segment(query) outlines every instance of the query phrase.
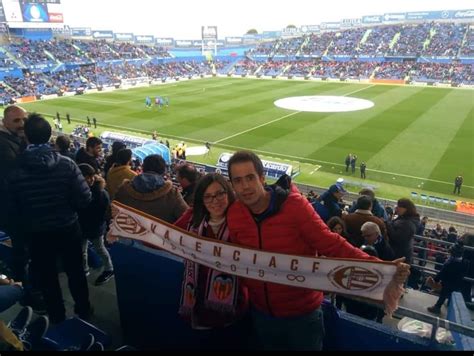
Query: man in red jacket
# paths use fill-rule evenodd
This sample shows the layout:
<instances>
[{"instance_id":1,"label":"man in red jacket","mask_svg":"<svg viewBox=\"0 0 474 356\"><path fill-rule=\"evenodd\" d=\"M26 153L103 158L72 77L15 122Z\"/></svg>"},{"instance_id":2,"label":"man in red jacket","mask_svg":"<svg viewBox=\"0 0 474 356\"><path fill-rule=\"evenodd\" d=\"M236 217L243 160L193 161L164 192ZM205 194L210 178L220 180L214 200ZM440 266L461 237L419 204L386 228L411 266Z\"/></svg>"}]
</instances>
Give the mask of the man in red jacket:
<instances>
[{"instance_id":1,"label":"man in red jacket","mask_svg":"<svg viewBox=\"0 0 474 356\"><path fill-rule=\"evenodd\" d=\"M238 199L229 209L227 216L231 242L244 246L260 250L304 256L320 256L363 259L374 259L360 250L351 246L345 239L330 231L308 202L291 183L291 178L284 176L274 186L266 186L263 165L258 156L251 152L242 151L234 154L228 163L229 176ZM243 281L248 288L255 330L262 347L271 350L321 350L324 333L323 316L320 306L323 300L323 293L318 291L247 279ZM397 277L397 281L404 281L409 273L408 266L399 262Z\"/></svg>"}]
</instances>

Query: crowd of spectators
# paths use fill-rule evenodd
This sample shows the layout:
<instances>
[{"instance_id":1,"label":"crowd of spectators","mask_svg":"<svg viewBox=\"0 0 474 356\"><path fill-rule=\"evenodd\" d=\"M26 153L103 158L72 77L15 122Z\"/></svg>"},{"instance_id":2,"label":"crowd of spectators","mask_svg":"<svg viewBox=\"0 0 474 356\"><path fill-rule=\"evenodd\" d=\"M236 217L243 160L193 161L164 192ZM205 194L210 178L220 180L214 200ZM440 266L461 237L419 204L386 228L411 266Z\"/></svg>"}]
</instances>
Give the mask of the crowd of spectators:
<instances>
[{"instance_id":1,"label":"crowd of spectators","mask_svg":"<svg viewBox=\"0 0 474 356\"><path fill-rule=\"evenodd\" d=\"M328 49L328 55L352 55L356 54L356 50L364 35L367 29L358 28L360 29L353 29L347 30L343 32L336 33L334 38Z\"/></svg>"},{"instance_id":2,"label":"crowd of spectators","mask_svg":"<svg viewBox=\"0 0 474 356\"><path fill-rule=\"evenodd\" d=\"M433 82L450 82L452 79L452 64L436 63L416 63L410 71L410 76L414 81Z\"/></svg>"},{"instance_id":3,"label":"crowd of spectators","mask_svg":"<svg viewBox=\"0 0 474 356\"><path fill-rule=\"evenodd\" d=\"M431 25L432 24L426 23L414 25L410 24L401 26L401 30L399 32L400 36L398 40L394 43L393 47L388 50L387 55L394 56L404 56L417 57L422 54L425 42L429 39L430 35Z\"/></svg>"},{"instance_id":4,"label":"crowd of spectators","mask_svg":"<svg viewBox=\"0 0 474 356\"><path fill-rule=\"evenodd\" d=\"M263 64L260 73L267 76L276 76L280 74L285 68L285 67L289 65L289 61L275 61L269 60Z\"/></svg>"},{"instance_id":5,"label":"crowd of spectators","mask_svg":"<svg viewBox=\"0 0 474 356\"><path fill-rule=\"evenodd\" d=\"M458 54L462 44L463 39L468 27L466 24L459 24L449 23L445 24L441 23L434 23L432 29L435 33L432 37L428 46L424 49L423 54L431 56L437 56L456 57Z\"/></svg>"},{"instance_id":6,"label":"crowd of spectators","mask_svg":"<svg viewBox=\"0 0 474 356\"><path fill-rule=\"evenodd\" d=\"M358 48L357 53L361 55L382 56L387 52L392 41L399 30L399 26L395 25L388 25L386 26L379 26L369 29L369 34L365 41L360 43Z\"/></svg>"},{"instance_id":7,"label":"crowd of spectators","mask_svg":"<svg viewBox=\"0 0 474 356\"><path fill-rule=\"evenodd\" d=\"M382 62L378 67L375 73L375 78L380 79L404 79L406 78L411 67L414 63L406 62Z\"/></svg>"},{"instance_id":8,"label":"crowd of spectators","mask_svg":"<svg viewBox=\"0 0 474 356\"><path fill-rule=\"evenodd\" d=\"M471 55L474 47L473 31L467 24L449 23L431 23L396 25L386 25L369 28L348 29L339 31L299 36L289 39L280 39L263 43L248 52L249 55L264 55L269 57L280 56L313 56L317 57L325 55L366 56L396 56L415 57L424 56L435 57L439 56L454 57L460 55ZM466 40L463 41L466 34Z\"/></svg>"},{"instance_id":9,"label":"crowd of spectators","mask_svg":"<svg viewBox=\"0 0 474 356\"><path fill-rule=\"evenodd\" d=\"M6 52L0 53L0 66L7 67L23 64L22 74L7 74L0 89L0 100L7 103L17 96L37 96L75 91L106 86L120 85L124 79L147 78L154 80L181 77L193 77L215 73L224 74L277 76L282 75L306 77L347 79L389 79L447 83L457 85L473 85L473 64L463 64L454 59L452 63L418 63L414 61L381 61L377 57L385 56L434 57L441 56L445 57L470 56L474 50L474 31L469 25L456 23L433 23L391 25L312 34L266 42L249 51L246 58L232 63L228 60L224 62L216 60L211 64L202 60L159 63L151 61L144 65L138 60L153 57L171 57L163 47L123 42L71 40L54 39L46 41L21 40L4 45ZM63 63L74 63L77 67L64 70L54 66ZM333 61L321 56L347 56L343 61ZM374 58L371 62L360 62L358 56L370 56ZM38 65L49 65L42 74L38 68L31 68ZM104 63L113 60L123 60L118 63ZM254 54L269 58L253 58ZM315 60L308 60L306 56L313 56Z\"/></svg>"}]
</instances>

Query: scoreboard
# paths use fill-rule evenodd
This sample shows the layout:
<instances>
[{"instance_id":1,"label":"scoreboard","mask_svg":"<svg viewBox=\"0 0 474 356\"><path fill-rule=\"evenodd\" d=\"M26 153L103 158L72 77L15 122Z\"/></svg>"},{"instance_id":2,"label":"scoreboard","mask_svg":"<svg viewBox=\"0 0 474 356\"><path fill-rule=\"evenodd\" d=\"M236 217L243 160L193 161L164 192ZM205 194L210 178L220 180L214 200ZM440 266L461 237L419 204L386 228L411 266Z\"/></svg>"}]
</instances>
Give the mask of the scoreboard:
<instances>
[{"instance_id":1,"label":"scoreboard","mask_svg":"<svg viewBox=\"0 0 474 356\"><path fill-rule=\"evenodd\" d=\"M62 10L61 0L1 0L2 4L0 11L0 21L6 22L10 28L41 28L62 27L64 23L63 8Z\"/></svg>"}]
</instances>

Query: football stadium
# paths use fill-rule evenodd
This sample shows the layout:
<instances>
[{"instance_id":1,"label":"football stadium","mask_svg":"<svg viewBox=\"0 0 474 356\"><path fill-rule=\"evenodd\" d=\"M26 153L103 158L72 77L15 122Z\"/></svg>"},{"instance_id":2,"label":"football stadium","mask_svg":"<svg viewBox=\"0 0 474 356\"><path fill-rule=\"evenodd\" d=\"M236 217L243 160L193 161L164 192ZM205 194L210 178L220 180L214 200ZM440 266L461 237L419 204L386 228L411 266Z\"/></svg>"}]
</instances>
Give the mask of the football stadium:
<instances>
[{"instance_id":1,"label":"football stadium","mask_svg":"<svg viewBox=\"0 0 474 356\"><path fill-rule=\"evenodd\" d=\"M4 106L0 130L0 294L0 345L6 350L106 351L117 350L278 350L423 351L474 350L474 144L474 10L460 0L458 10L436 2L422 9L416 4L359 6L350 17L330 6L312 19L275 8L268 20L248 16L254 23L233 29L229 14L201 14L201 7L186 26L161 21L152 27L141 27L148 17L137 13L142 0L126 14L135 20L119 24L121 8L110 21L95 23L71 0L0 0L0 100ZM317 11L309 0L295 0L294 7ZM182 3L191 14L195 5ZM279 15L286 22L274 24Z\"/></svg>"}]
</instances>

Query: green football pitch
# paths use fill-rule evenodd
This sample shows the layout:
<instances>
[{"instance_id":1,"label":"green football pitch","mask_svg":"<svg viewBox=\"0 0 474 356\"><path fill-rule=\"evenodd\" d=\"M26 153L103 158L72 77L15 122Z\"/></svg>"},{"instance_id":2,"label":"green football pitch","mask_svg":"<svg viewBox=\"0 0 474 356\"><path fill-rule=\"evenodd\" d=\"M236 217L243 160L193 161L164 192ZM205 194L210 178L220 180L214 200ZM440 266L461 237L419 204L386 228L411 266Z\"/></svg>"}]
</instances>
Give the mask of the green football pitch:
<instances>
[{"instance_id":1,"label":"green football pitch","mask_svg":"<svg viewBox=\"0 0 474 356\"><path fill-rule=\"evenodd\" d=\"M24 105L28 110L53 115L58 111L63 118L68 111L74 121L72 126L84 122L87 115L96 117L99 125L98 134L103 130L118 131L149 136L155 129L160 137L187 142L191 146L208 141L213 143L212 155L189 158L196 161L215 164L220 153L247 148L270 160L289 161L302 171L296 179L303 183L325 186L342 177L356 188L362 181L359 175L359 165L363 160L367 165L367 184L377 187L378 195L393 198L408 196L413 192L453 199L453 179L460 174L464 177L461 198L472 201L474 197L474 91L442 88L377 85L330 82L271 80L231 78L210 78L148 87L47 100ZM341 113L319 113L292 111L276 107L274 102L284 97L324 95L359 98L372 101L375 105L371 109ZM171 106L161 109L145 108L146 96L167 96ZM351 152L358 156L356 175L345 172L344 159Z\"/></svg>"}]
</instances>

